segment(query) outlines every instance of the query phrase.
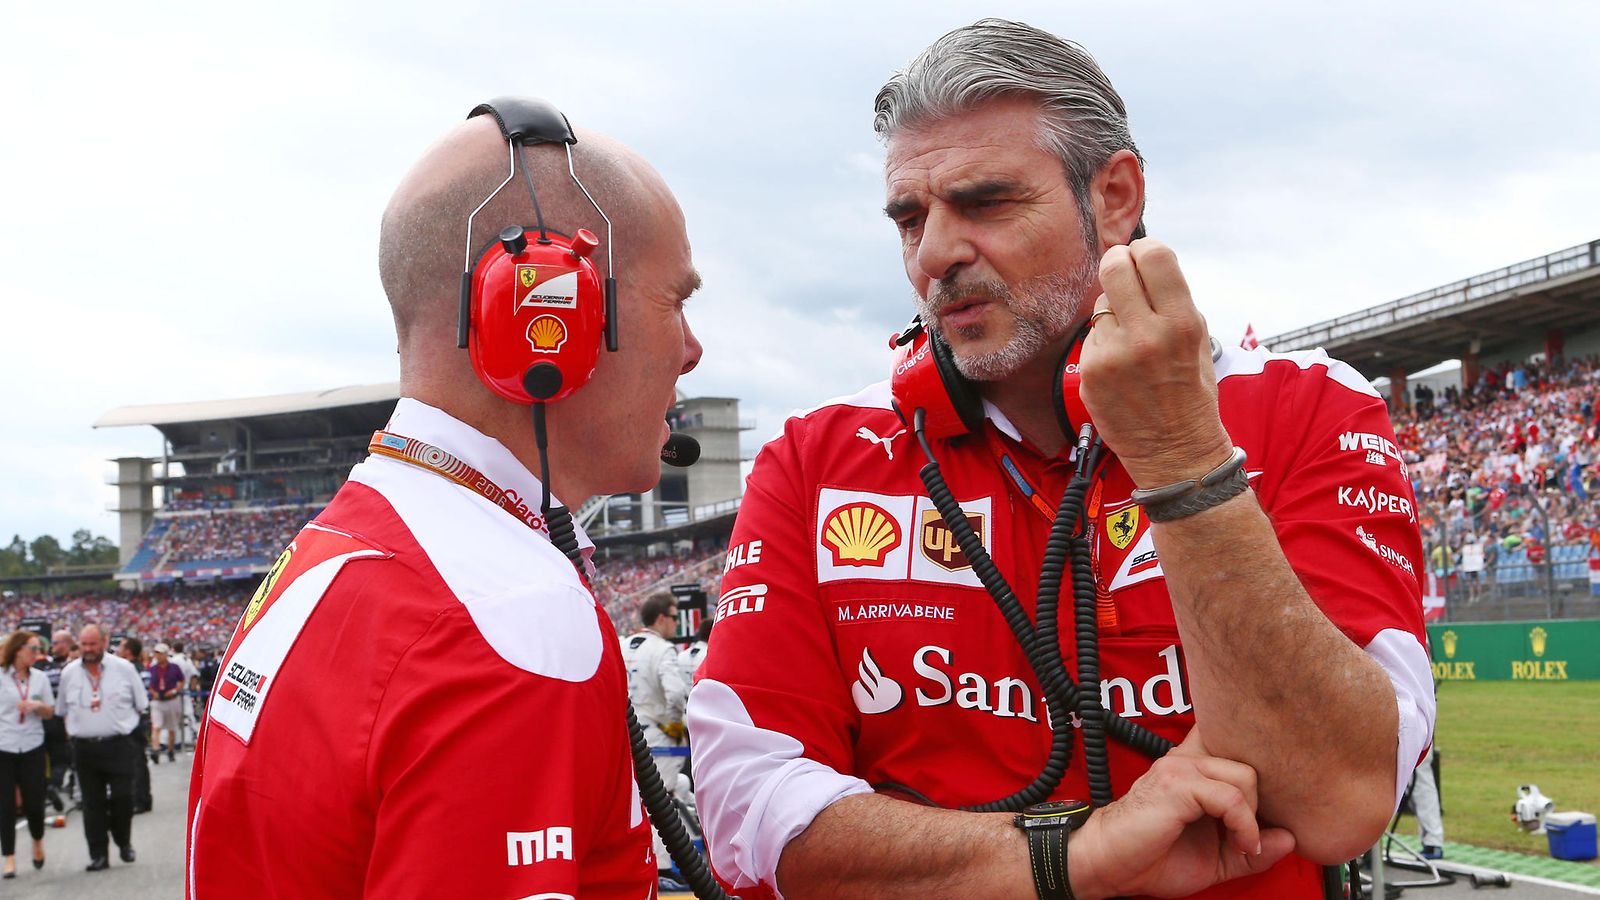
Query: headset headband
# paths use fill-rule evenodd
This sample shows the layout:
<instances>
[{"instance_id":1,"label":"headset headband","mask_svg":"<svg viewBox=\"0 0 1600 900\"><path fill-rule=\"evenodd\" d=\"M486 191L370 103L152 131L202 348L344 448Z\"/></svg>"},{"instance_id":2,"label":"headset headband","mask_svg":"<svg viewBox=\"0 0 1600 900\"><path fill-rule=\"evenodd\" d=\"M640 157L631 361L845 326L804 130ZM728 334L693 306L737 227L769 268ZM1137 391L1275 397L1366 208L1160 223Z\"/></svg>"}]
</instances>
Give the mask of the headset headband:
<instances>
[{"instance_id":1,"label":"headset headband","mask_svg":"<svg viewBox=\"0 0 1600 900\"><path fill-rule=\"evenodd\" d=\"M470 119L486 113L492 115L499 126L503 138L510 142L525 145L548 143L576 144L577 140L565 115L548 102L536 99L513 97L500 97L474 107L466 118Z\"/></svg>"}]
</instances>

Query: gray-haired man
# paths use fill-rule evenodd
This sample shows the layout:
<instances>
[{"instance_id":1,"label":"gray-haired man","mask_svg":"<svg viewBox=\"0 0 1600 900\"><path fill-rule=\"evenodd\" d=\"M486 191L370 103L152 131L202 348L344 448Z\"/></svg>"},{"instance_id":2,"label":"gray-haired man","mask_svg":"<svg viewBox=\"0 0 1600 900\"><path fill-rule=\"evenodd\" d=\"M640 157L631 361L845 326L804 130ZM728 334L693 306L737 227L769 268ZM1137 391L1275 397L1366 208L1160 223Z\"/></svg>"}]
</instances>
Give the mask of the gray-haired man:
<instances>
[{"instance_id":1,"label":"gray-haired man","mask_svg":"<svg viewBox=\"0 0 1600 900\"><path fill-rule=\"evenodd\" d=\"M1084 49L1024 24L987 19L940 38L879 92L874 126L887 145L885 211L896 226L922 329L906 331L894 380L794 417L756 460L730 544L762 546L760 558L727 570L719 620L688 708L700 807L719 873L745 896L1021 896L1188 895L1235 874L1253 879L1219 889L1230 896L1303 897L1321 893L1320 863L1338 862L1373 844L1431 733L1433 707L1416 577L1421 551L1410 490L1382 401L1359 374L1319 352L1286 355L1213 349L1172 250L1143 236L1144 176L1120 96ZM1051 631L1035 621L1044 549L1058 518L1083 537ZM1229 853L1210 819L1237 823L1197 798L1227 796L1252 829L1259 809L1266 854ZM958 808L1011 809L1043 796L1093 801L1094 815L957 812ZM1015 593L1004 616L979 576L998 594L984 555ZM948 488L924 485L925 447ZM1062 666L1090 690L1062 684Z\"/></svg>"}]
</instances>

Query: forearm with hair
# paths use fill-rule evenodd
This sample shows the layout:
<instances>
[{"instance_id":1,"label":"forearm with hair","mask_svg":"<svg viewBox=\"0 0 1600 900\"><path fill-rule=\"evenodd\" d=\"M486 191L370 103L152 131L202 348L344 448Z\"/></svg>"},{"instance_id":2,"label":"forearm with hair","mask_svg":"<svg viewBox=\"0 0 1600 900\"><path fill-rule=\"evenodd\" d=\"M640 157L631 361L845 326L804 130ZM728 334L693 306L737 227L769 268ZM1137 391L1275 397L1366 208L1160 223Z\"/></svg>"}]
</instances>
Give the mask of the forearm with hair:
<instances>
[{"instance_id":1,"label":"forearm with hair","mask_svg":"<svg viewBox=\"0 0 1600 900\"><path fill-rule=\"evenodd\" d=\"M1164 569L1182 642L1195 713L1208 753L1250 764L1258 771L1261 819L1290 828L1303 855L1327 864L1349 858L1376 838L1392 809L1398 718L1393 687L1380 665L1339 630L1308 595L1281 550L1271 523L1250 491L1194 516L1155 526L1154 541Z\"/></svg>"},{"instance_id":2,"label":"forearm with hair","mask_svg":"<svg viewBox=\"0 0 1600 900\"><path fill-rule=\"evenodd\" d=\"M807 829L787 844L778 867L778 886L787 900L851 897L916 900L927 898L1029 898L1034 896L1026 839L1007 814L977 814L925 807L875 794L861 794L840 799L819 813Z\"/></svg>"}]
</instances>

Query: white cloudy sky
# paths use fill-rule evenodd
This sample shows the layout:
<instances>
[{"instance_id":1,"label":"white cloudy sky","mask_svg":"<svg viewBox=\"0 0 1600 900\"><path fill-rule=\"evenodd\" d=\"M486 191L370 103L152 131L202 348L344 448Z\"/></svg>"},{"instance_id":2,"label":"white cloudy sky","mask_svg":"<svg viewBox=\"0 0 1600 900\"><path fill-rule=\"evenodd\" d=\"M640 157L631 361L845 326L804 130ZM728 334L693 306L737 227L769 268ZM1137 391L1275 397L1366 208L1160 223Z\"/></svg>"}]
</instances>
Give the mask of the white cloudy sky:
<instances>
[{"instance_id":1,"label":"white cloudy sky","mask_svg":"<svg viewBox=\"0 0 1600 900\"><path fill-rule=\"evenodd\" d=\"M546 95L578 122L620 136L658 165L683 202L705 287L690 307L706 360L682 385L689 393L739 396L766 436L787 412L885 375L884 337L909 314L895 237L881 214L881 152L870 131L871 100L885 77L941 33L987 14L1023 19L1085 43L1121 89L1148 166L1150 231L1176 248L1215 334L1235 342L1248 322L1266 336L1600 236L1600 6L1590 2L1101 3L1053 2L481 2L86 3L7 3L0 15L0 385L0 540L88 528L115 538L107 458L159 452L154 428L91 430L94 419L118 405L248 396L395 379L392 331L375 272L376 223L389 191L423 148L479 100L507 92Z\"/></svg>"}]
</instances>

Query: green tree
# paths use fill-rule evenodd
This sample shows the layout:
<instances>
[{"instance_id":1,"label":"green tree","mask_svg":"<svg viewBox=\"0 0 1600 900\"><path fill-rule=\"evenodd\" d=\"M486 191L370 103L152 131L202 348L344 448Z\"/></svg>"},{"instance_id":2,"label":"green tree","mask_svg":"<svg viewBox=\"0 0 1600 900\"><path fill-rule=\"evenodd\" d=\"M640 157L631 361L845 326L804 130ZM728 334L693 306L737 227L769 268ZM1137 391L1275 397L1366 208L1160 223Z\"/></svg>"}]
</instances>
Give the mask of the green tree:
<instances>
[{"instance_id":1,"label":"green tree","mask_svg":"<svg viewBox=\"0 0 1600 900\"><path fill-rule=\"evenodd\" d=\"M19 535L15 535L11 543L0 549L0 576L14 576L28 574L28 546Z\"/></svg>"},{"instance_id":2,"label":"green tree","mask_svg":"<svg viewBox=\"0 0 1600 900\"><path fill-rule=\"evenodd\" d=\"M61 565L66 559L66 553L61 546L59 541L54 536L46 534L40 536L29 544L30 558L30 574L42 574L47 572L50 567Z\"/></svg>"},{"instance_id":3,"label":"green tree","mask_svg":"<svg viewBox=\"0 0 1600 900\"><path fill-rule=\"evenodd\" d=\"M67 553L67 562L73 565L113 565L118 562L119 554L118 547L103 536L94 535L87 529L79 529L73 533L71 546Z\"/></svg>"}]
</instances>

